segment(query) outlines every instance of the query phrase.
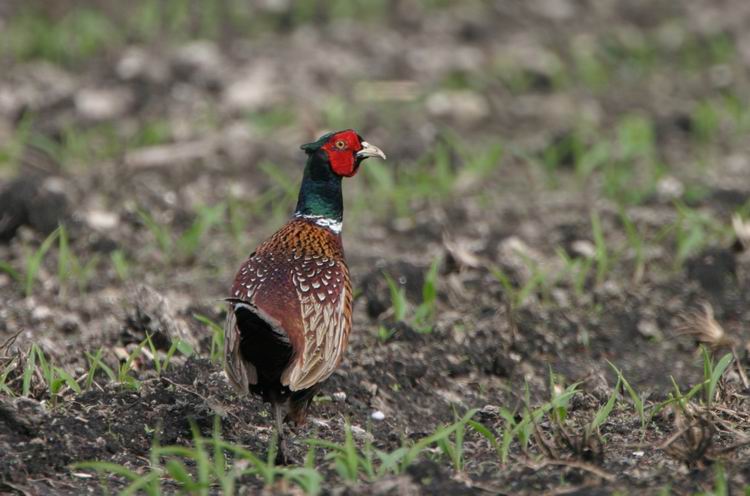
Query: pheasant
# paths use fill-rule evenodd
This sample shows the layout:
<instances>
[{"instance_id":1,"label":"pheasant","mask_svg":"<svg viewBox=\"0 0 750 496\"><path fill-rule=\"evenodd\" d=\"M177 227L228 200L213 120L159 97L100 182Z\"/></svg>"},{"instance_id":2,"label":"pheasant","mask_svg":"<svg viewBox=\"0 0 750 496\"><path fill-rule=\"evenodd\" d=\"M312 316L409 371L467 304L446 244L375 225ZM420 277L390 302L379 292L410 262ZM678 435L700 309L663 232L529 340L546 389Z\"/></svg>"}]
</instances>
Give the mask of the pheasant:
<instances>
[{"instance_id":1,"label":"pheasant","mask_svg":"<svg viewBox=\"0 0 750 496\"><path fill-rule=\"evenodd\" d=\"M242 265L234 280L228 302L230 306L225 325L225 368L229 381L240 394L256 393L273 406L279 442L277 460L286 463L286 446L283 433L283 410L288 402L289 410L285 420L303 425L311 401L319 385L330 376L340 363L347 345L352 323L352 291L341 238L343 214L342 178L354 176L363 160L369 157L387 158L380 149L366 142L352 129L324 135L314 142L300 146L308 155L295 212L289 221L256 249Z\"/></svg>"}]
</instances>

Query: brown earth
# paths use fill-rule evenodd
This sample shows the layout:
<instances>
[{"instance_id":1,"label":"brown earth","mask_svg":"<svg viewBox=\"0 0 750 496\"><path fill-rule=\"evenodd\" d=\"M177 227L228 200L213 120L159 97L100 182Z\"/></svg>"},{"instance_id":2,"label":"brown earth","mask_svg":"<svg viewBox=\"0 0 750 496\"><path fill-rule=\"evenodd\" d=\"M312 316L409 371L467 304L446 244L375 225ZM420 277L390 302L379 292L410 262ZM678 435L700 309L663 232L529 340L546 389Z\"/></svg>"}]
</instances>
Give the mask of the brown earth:
<instances>
[{"instance_id":1,"label":"brown earth","mask_svg":"<svg viewBox=\"0 0 750 496\"><path fill-rule=\"evenodd\" d=\"M0 367L15 363L6 380L14 396L0 392L0 491L22 494L99 494L101 483L69 465L79 460L105 460L136 468L148 467L152 443L190 445L193 426L209 437L217 415L225 438L265 457L272 433L270 412L256 397L238 398L227 385L220 364L210 361L211 331L193 315L224 321L223 299L237 266L256 244L280 225L292 208L302 157L298 146L330 127L353 127L386 152L398 183L378 198L378 175L366 171L346 183L345 247L356 290L354 330L344 364L322 387L309 423L294 434L293 457L304 460L307 437L342 442L349 421L359 444L369 437L377 448L390 451L430 434L472 408L481 409L474 419L500 435L505 424L498 406L523 416L526 383L532 406L549 399L550 369L563 387L580 381L565 422L571 443L547 417L538 427L554 454L535 438L527 454L514 442L506 465L482 436L467 432L465 469L459 473L437 452L421 457L402 474L372 482L346 483L319 449L315 466L324 476L326 494L571 494L654 493L667 486L677 495L713 489L719 465L735 490L750 486L747 389L739 370L747 370L750 333L750 255L732 235L717 234L680 264L675 261L676 198L717 225L729 226L731 213L750 207L750 159L743 129L723 118L706 139L695 109L703 102L723 98L748 103L750 56L750 11L743 2L577 2L542 0L532 2L469 3L429 9L416 2L391 2L394 10L370 22L342 18L282 27L244 39L116 47L88 60L60 66L37 60L6 60L0 79L0 141L10 142L24 125L32 129L15 168L1 168L0 259L22 274L30 254L60 221L66 225L71 249L83 264L97 256L89 279L60 281L56 243L44 261L30 297L10 273L0 273L0 344L20 332L0 353ZM721 383L720 401L707 420L715 431L706 451L693 458L675 409L665 409L643 430L625 391L598 435L584 440L585 428L612 393L616 380L609 360L652 405L666 398L675 382L684 390L702 381L703 369L694 338L680 333L707 301L730 341L717 344L716 359L733 347L738 358ZM580 178L567 148L551 173L541 164L545 151L575 138L579 122L589 122L588 139L611 139L623 118L634 114L653 124L659 176L650 190L640 157L627 164L633 176L609 196L603 173ZM28 397L19 397L29 345L37 343L52 363L83 379L89 367L85 353L103 349L103 360L114 368L149 332L163 352L179 337L196 351L189 359L178 353L160 376L147 352L135 362L136 390L110 380L100 371L93 386L78 395L66 387L55 406L37 375ZM498 266L521 288L532 278L531 264L551 277L562 269L558 248L581 260L594 244L590 212L598 212L613 264L600 282L591 272L579 294L568 278L536 288L517 306L492 271ZM434 259L440 258L435 325L424 334L413 321L395 322L384 271L401 283L412 306L420 304L425 275ZM139 212L144 210L172 233L186 232L205 205L229 204L195 250L161 249ZM496 141L504 144L502 159L485 175L468 173L465 155L448 152L451 183L446 192L436 190L438 150L455 139L477 154ZM636 277L636 256L629 247L619 208L623 207L646 239L643 276ZM602 54L607 79L597 85L583 75L575 58L589 49ZM121 252L128 261L127 277L119 277L110 257ZM70 144L70 131L91 137L78 149ZM163 128L167 134L154 141L137 130ZM243 478L248 494L263 487L259 479ZM635 201L616 201L637 188L646 192ZM426 169L425 187L409 167ZM292 182L290 192L275 177L278 173ZM380 326L393 333L387 340L378 338ZM726 57L710 47L729 45Z\"/></svg>"}]
</instances>

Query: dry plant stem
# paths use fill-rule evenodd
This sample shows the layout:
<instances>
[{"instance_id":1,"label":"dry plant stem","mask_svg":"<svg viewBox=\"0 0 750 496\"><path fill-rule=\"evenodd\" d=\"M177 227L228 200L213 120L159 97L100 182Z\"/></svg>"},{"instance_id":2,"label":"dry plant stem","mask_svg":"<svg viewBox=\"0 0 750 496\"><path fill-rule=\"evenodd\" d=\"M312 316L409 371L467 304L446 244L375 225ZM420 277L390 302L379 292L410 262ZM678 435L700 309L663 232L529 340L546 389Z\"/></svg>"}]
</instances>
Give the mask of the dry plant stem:
<instances>
[{"instance_id":1,"label":"dry plant stem","mask_svg":"<svg viewBox=\"0 0 750 496\"><path fill-rule=\"evenodd\" d=\"M588 437L585 431L583 433L580 442L574 442L574 438L564 427L561 423L558 425L560 438L570 450L572 450L577 456L582 452L584 447L588 442Z\"/></svg>"},{"instance_id":2,"label":"dry plant stem","mask_svg":"<svg viewBox=\"0 0 750 496\"><path fill-rule=\"evenodd\" d=\"M584 490L595 486L597 484L591 483L572 486L560 487L546 491L540 494L544 496L557 496L569 494L580 494Z\"/></svg>"},{"instance_id":3,"label":"dry plant stem","mask_svg":"<svg viewBox=\"0 0 750 496\"><path fill-rule=\"evenodd\" d=\"M720 406L713 406L712 408L717 411L734 418L735 419L740 422L748 422L747 416L744 416L735 410L728 408ZM718 424L728 432L735 434L738 434L740 431L735 430L731 423L726 420L719 417L716 412L708 412L711 416L713 421Z\"/></svg>"},{"instance_id":4,"label":"dry plant stem","mask_svg":"<svg viewBox=\"0 0 750 496\"><path fill-rule=\"evenodd\" d=\"M565 466L582 470L590 473L605 480L610 482L615 480L615 476L594 465L584 462L575 460L549 459L538 462L532 462L528 461L524 464L529 468L536 470L550 466Z\"/></svg>"},{"instance_id":5,"label":"dry plant stem","mask_svg":"<svg viewBox=\"0 0 750 496\"><path fill-rule=\"evenodd\" d=\"M21 329L4 341L2 345L0 345L0 353L4 353L12 346L16 339L23 331L23 329ZM4 361L9 361L15 357L7 356L0 356L0 363L4 364Z\"/></svg>"},{"instance_id":6,"label":"dry plant stem","mask_svg":"<svg viewBox=\"0 0 750 496\"><path fill-rule=\"evenodd\" d=\"M534 427L534 435L537 440L537 442L544 452L547 457L555 459L559 457L559 456L554 449L551 444L547 443L542 432L541 431L538 424L532 420Z\"/></svg>"},{"instance_id":7,"label":"dry plant stem","mask_svg":"<svg viewBox=\"0 0 750 496\"><path fill-rule=\"evenodd\" d=\"M663 450L668 449L671 445L692 427L688 426L682 428L674 433L658 446L658 449Z\"/></svg>"},{"instance_id":8,"label":"dry plant stem","mask_svg":"<svg viewBox=\"0 0 750 496\"><path fill-rule=\"evenodd\" d=\"M645 263L643 264L638 266L635 271L632 278L632 281L634 285L639 285L642 280L645 273Z\"/></svg>"},{"instance_id":9,"label":"dry plant stem","mask_svg":"<svg viewBox=\"0 0 750 496\"><path fill-rule=\"evenodd\" d=\"M750 445L750 438L746 438L733 444L732 445L715 450L714 454L718 455L732 452Z\"/></svg>"},{"instance_id":10,"label":"dry plant stem","mask_svg":"<svg viewBox=\"0 0 750 496\"><path fill-rule=\"evenodd\" d=\"M0 350L4 350L11 346L15 340L23 331L23 329L21 329L14 334L9 337L1 346L0 344Z\"/></svg>"},{"instance_id":11,"label":"dry plant stem","mask_svg":"<svg viewBox=\"0 0 750 496\"><path fill-rule=\"evenodd\" d=\"M726 414L734 417L742 422L746 422L750 421L750 413L744 412L739 411L735 409L726 407L719 405L712 408Z\"/></svg>"},{"instance_id":12,"label":"dry plant stem","mask_svg":"<svg viewBox=\"0 0 750 496\"><path fill-rule=\"evenodd\" d=\"M666 441L660 448L672 456L682 461L690 467L695 465L710 458L708 452L711 447L716 429L715 425L705 418L691 416L687 421L688 423ZM681 440L681 445L675 442Z\"/></svg>"},{"instance_id":13,"label":"dry plant stem","mask_svg":"<svg viewBox=\"0 0 750 496\"><path fill-rule=\"evenodd\" d=\"M736 351L736 349L734 346L730 349L733 356L735 365L736 367L744 388L747 389L750 385L748 379L741 361Z\"/></svg>"}]
</instances>

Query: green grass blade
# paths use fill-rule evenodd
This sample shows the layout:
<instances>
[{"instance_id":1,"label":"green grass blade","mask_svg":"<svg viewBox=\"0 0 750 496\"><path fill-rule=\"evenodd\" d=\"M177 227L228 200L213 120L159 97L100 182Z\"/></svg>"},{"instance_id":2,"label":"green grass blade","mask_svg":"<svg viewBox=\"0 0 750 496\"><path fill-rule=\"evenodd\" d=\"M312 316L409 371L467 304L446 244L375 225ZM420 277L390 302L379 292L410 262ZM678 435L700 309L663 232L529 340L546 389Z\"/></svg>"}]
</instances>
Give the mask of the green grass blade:
<instances>
[{"instance_id":1,"label":"green grass blade","mask_svg":"<svg viewBox=\"0 0 750 496\"><path fill-rule=\"evenodd\" d=\"M394 311L394 319L397 321L403 321L406 316L407 303L404 289L387 273L383 273L389 288L392 307Z\"/></svg>"},{"instance_id":2,"label":"green grass blade","mask_svg":"<svg viewBox=\"0 0 750 496\"><path fill-rule=\"evenodd\" d=\"M717 384L733 360L732 353L728 353L722 357L713 369L709 378L709 381L707 385L707 393L706 397L709 405L713 402L716 392Z\"/></svg>"},{"instance_id":3,"label":"green grass blade","mask_svg":"<svg viewBox=\"0 0 750 496\"><path fill-rule=\"evenodd\" d=\"M62 227L58 227L44 240L40 246L32 255L27 258L26 269L24 288L25 294L28 297L32 295L35 282L44 257L53 245L60 233Z\"/></svg>"},{"instance_id":4,"label":"green grass blade","mask_svg":"<svg viewBox=\"0 0 750 496\"><path fill-rule=\"evenodd\" d=\"M599 409L592 422L589 426L589 432L595 432L607 419L610 415L615 405L618 394L621 384L621 380L618 376L618 381L605 405Z\"/></svg>"}]
</instances>

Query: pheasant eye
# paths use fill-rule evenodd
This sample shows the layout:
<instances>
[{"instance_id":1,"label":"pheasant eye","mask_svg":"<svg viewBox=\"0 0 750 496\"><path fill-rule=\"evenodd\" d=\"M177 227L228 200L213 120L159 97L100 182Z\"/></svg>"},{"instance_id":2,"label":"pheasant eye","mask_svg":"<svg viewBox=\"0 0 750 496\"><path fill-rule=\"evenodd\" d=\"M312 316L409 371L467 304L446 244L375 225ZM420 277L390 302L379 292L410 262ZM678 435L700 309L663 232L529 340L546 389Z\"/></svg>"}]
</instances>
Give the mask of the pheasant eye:
<instances>
[{"instance_id":1,"label":"pheasant eye","mask_svg":"<svg viewBox=\"0 0 750 496\"><path fill-rule=\"evenodd\" d=\"M342 150L346 147L346 143L342 140L337 140L335 143L335 147L340 150Z\"/></svg>"}]
</instances>

